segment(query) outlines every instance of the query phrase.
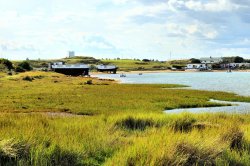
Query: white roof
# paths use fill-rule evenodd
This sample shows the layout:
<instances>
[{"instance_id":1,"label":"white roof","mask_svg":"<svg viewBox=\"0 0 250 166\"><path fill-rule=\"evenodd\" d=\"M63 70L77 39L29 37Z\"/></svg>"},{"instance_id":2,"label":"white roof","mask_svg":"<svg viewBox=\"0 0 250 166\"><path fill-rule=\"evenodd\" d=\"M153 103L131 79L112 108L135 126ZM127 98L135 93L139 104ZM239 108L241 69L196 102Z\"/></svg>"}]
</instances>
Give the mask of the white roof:
<instances>
[{"instance_id":1,"label":"white roof","mask_svg":"<svg viewBox=\"0 0 250 166\"><path fill-rule=\"evenodd\" d=\"M213 60L224 60L220 57L204 57L199 59L203 61L208 60L206 61Z\"/></svg>"},{"instance_id":2,"label":"white roof","mask_svg":"<svg viewBox=\"0 0 250 166\"><path fill-rule=\"evenodd\" d=\"M65 65L52 65L52 68L55 69L84 69L89 68L89 65L81 64L69 64Z\"/></svg>"},{"instance_id":3,"label":"white roof","mask_svg":"<svg viewBox=\"0 0 250 166\"><path fill-rule=\"evenodd\" d=\"M115 69L118 68L114 65L97 65L97 69Z\"/></svg>"}]
</instances>

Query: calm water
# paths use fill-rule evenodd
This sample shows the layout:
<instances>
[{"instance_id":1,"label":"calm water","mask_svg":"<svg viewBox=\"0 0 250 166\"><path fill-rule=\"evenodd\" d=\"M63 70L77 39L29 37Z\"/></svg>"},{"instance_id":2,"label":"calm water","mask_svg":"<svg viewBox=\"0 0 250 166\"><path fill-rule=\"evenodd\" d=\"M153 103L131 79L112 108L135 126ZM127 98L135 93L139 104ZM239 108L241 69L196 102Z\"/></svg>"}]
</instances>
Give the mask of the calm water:
<instances>
[{"instance_id":1,"label":"calm water","mask_svg":"<svg viewBox=\"0 0 250 166\"><path fill-rule=\"evenodd\" d=\"M214 91L223 91L236 93L240 95L250 96L250 72L234 72L230 73L222 72L194 72L190 73L149 73L141 75L135 74L126 74L127 77L121 78L119 74L113 75L112 74L98 75L98 77L105 78L110 78L119 80L123 83L134 83L141 84L139 83L151 84L155 83L160 84L181 84L190 86L193 89L207 90Z\"/></svg>"},{"instance_id":2,"label":"calm water","mask_svg":"<svg viewBox=\"0 0 250 166\"><path fill-rule=\"evenodd\" d=\"M232 106L215 107L199 108L190 108L180 109L166 110L165 113L174 113L189 112L194 113L211 112L219 112L236 113L250 113L250 103L238 102L231 102L223 101L213 100L209 100L212 102L222 103L227 104L231 104Z\"/></svg>"}]
</instances>

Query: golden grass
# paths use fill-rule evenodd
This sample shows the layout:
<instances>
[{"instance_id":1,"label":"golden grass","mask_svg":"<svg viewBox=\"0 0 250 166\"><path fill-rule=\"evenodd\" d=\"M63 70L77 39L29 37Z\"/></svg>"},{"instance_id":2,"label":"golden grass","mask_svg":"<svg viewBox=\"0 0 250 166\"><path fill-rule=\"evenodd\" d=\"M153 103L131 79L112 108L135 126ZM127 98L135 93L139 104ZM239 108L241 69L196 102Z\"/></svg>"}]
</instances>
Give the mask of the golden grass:
<instances>
[{"instance_id":1,"label":"golden grass","mask_svg":"<svg viewBox=\"0 0 250 166\"><path fill-rule=\"evenodd\" d=\"M212 114L182 114L172 115L164 114L162 110L183 107L198 107L213 106L219 104L209 102L209 99L236 101L250 101L250 97L243 97L223 92L212 92L182 89L170 89L179 85L122 85L110 80L99 80L95 78L69 77L54 73L38 72L28 72L17 75L0 78L0 106L1 110L0 119L0 165L247 165L250 161L250 115L226 114L222 113ZM28 76L32 77L32 81L22 79ZM92 80L92 85L85 84L88 80Z\"/></svg>"},{"instance_id":2,"label":"golden grass","mask_svg":"<svg viewBox=\"0 0 250 166\"><path fill-rule=\"evenodd\" d=\"M117 65L119 68L119 70L124 71L128 71L145 70L159 70L168 69L172 66L169 63L165 62L161 62L155 61L145 62L137 60L127 59L123 59L121 60L102 60L102 62Z\"/></svg>"}]
</instances>

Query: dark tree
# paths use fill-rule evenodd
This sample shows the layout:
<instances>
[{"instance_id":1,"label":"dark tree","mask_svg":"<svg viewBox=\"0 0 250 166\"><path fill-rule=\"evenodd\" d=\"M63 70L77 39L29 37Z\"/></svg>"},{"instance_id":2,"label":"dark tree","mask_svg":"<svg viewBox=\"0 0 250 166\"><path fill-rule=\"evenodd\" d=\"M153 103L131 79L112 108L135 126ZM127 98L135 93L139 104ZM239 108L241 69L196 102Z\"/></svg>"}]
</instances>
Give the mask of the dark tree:
<instances>
[{"instance_id":1,"label":"dark tree","mask_svg":"<svg viewBox=\"0 0 250 166\"><path fill-rule=\"evenodd\" d=\"M202 62L198 59L193 58L189 60L192 62L190 63L200 63Z\"/></svg>"},{"instance_id":2,"label":"dark tree","mask_svg":"<svg viewBox=\"0 0 250 166\"><path fill-rule=\"evenodd\" d=\"M150 62L150 60L148 59L144 59L141 61L146 62Z\"/></svg>"},{"instance_id":3,"label":"dark tree","mask_svg":"<svg viewBox=\"0 0 250 166\"><path fill-rule=\"evenodd\" d=\"M24 61L22 62L17 66L20 68L26 71L31 71L32 69L32 68L29 62L28 61Z\"/></svg>"},{"instance_id":4,"label":"dark tree","mask_svg":"<svg viewBox=\"0 0 250 166\"><path fill-rule=\"evenodd\" d=\"M14 68L12 62L6 59L0 59L0 64L1 64L5 65L8 70L10 70Z\"/></svg>"},{"instance_id":5,"label":"dark tree","mask_svg":"<svg viewBox=\"0 0 250 166\"><path fill-rule=\"evenodd\" d=\"M244 58L238 56L234 58L234 62L236 63L240 63L244 62Z\"/></svg>"}]
</instances>

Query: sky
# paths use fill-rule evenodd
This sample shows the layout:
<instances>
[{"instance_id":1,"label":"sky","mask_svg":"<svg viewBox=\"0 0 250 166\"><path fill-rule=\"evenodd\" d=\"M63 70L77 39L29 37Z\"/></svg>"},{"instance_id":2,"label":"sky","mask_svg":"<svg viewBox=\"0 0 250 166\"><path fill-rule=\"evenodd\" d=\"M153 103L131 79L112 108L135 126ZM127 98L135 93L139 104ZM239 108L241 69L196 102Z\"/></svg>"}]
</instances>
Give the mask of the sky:
<instances>
[{"instance_id":1,"label":"sky","mask_svg":"<svg viewBox=\"0 0 250 166\"><path fill-rule=\"evenodd\" d=\"M250 59L250 0L90 0L0 0L0 58L16 59L53 59L66 57L70 50L75 51L76 55L87 56L92 56L98 58L134 58L141 59L145 58L163 60L197 58L211 56L215 57L230 56L242 56Z\"/></svg>"}]
</instances>

